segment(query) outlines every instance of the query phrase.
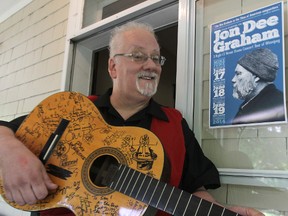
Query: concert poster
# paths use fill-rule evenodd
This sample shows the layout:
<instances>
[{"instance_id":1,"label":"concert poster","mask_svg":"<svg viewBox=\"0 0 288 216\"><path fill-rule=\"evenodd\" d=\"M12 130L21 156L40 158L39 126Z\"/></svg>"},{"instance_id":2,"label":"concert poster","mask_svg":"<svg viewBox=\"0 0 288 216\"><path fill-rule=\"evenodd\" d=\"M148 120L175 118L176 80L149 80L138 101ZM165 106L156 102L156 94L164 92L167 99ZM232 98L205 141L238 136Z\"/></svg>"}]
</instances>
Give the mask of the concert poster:
<instances>
[{"instance_id":1,"label":"concert poster","mask_svg":"<svg viewBox=\"0 0 288 216\"><path fill-rule=\"evenodd\" d=\"M285 92L285 64L284 35L283 2L279 2L274 4L231 18L215 23L210 26L210 69L209 100L209 128L248 126L283 123L287 122Z\"/></svg>"}]
</instances>

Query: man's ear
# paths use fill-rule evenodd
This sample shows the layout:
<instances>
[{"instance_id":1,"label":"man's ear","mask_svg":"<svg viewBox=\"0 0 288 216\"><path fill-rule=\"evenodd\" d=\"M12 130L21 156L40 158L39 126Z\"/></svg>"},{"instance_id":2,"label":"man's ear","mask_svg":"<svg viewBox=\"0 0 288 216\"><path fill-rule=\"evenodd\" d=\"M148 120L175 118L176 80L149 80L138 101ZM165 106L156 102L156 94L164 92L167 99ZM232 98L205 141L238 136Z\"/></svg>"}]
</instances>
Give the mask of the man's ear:
<instances>
[{"instance_id":1,"label":"man's ear","mask_svg":"<svg viewBox=\"0 0 288 216\"><path fill-rule=\"evenodd\" d=\"M108 71L111 78L113 79L117 78L116 66L115 59L113 58L109 58L108 63Z\"/></svg>"}]
</instances>

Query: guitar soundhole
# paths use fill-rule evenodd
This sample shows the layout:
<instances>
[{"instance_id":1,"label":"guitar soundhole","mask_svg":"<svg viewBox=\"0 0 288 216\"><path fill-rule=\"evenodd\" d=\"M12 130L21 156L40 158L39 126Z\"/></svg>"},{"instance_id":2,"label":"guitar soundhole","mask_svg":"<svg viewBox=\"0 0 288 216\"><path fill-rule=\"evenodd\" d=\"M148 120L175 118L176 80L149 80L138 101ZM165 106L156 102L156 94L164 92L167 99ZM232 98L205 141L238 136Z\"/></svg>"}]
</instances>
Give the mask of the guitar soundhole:
<instances>
[{"instance_id":1,"label":"guitar soundhole","mask_svg":"<svg viewBox=\"0 0 288 216\"><path fill-rule=\"evenodd\" d=\"M108 155L104 155L99 157L92 163L89 173L90 180L94 183L92 184L94 184L99 187L104 187L106 186L102 183L104 178L106 177L108 171L108 167L112 164L115 165L119 163L115 157Z\"/></svg>"},{"instance_id":2,"label":"guitar soundhole","mask_svg":"<svg viewBox=\"0 0 288 216\"><path fill-rule=\"evenodd\" d=\"M83 164L81 175L81 178L84 185L86 189L94 195L98 196L101 195L107 195L114 192L114 190L110 189L110 188L103 185L102 181L108 168L109 164L113 164L118 163L127 165L127 161L124 155L120 150L116 148L106 147L102 147L92 152L86 159Z\"/></svg>"}]
</instances>

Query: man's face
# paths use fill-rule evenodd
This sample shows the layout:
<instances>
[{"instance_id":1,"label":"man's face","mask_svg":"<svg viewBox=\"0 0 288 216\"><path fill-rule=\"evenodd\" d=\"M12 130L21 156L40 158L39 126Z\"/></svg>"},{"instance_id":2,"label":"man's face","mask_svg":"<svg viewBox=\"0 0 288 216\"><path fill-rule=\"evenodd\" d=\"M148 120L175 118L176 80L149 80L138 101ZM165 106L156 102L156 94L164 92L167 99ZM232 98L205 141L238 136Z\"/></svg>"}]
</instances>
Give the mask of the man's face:
<instances>
[{"instance_id":1,"label":"man's face","mask_svg":"<svg viewBox=\"0 0 288 216\"><path fill-rule=\"evenodd\" d=\"M152 97L156 93L161 73L161 67L159 64L155 64L150 58L144 62L138 62L129 57L121 56L116 56L111 59L109 63L109 71L114 83L113 85L113 89L119 91L127 97L138 97L141 95L147 97ZM143 30L135 30L133 31L125 32L119 39L121 45L116 49L118 49L114 54L129 54L134 53L148 55L148 56L155 55L160 55L160 49L158 44L156 40L151 33Z\"/></svg>"},{"instance_id":2,"label":"man's face","mask_svg":"<svg viewBox=\"0 0 288 216\"><path fill-rule=\"evenodd\" d=\"M235 69L235 74L232 80L233 86L233 97L237 99L244 100L245 100L250 93L255 89L256 85L256 84L255 80L256 76L241 66L238 63Z\"/></svg>"}]
</instances>

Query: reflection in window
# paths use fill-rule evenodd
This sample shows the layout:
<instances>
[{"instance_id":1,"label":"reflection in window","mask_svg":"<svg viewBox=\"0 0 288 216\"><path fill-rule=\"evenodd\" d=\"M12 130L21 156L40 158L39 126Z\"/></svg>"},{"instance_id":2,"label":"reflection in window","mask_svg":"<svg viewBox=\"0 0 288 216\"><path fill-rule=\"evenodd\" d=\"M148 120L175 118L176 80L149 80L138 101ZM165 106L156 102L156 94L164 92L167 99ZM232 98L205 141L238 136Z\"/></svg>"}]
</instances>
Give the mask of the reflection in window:
<instances>
[{"instance_id":1,"label":"reflection in window","mask_svg":"<svg viewBox=\"0 0 288 216\"><path fill-rule=\"evenodd\" d=\"M113 15L124 10L146 1L147 0L125 0L125 3L123 3L123 0L122 1L118 0L85 0L83 18L82 28L86 27L101 20Z\"/></svg>"}]
</instances>

